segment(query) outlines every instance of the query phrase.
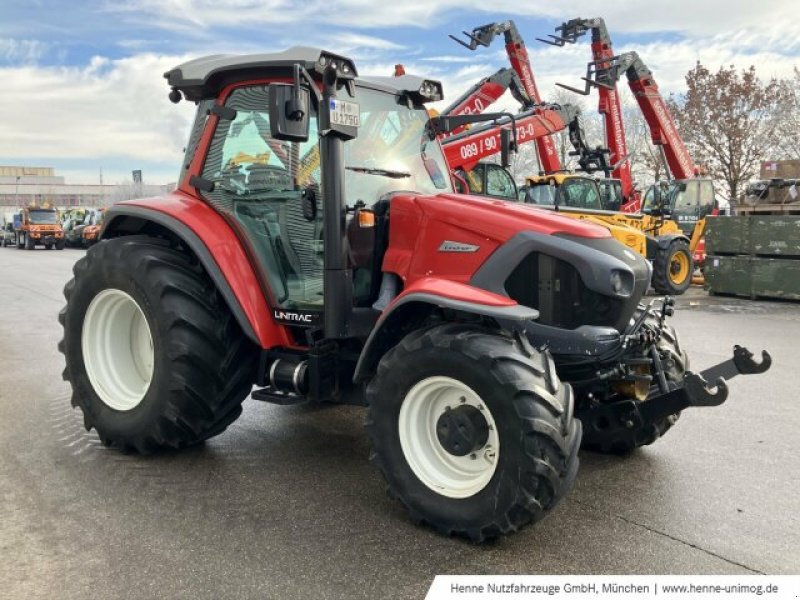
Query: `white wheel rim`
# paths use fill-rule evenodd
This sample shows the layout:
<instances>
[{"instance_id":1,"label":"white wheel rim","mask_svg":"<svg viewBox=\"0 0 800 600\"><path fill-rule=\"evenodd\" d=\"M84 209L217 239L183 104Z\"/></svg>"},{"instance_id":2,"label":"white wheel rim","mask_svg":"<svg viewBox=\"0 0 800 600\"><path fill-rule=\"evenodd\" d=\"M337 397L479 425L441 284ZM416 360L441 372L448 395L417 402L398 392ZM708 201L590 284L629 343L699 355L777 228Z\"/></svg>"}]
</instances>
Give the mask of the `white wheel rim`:
<instances>
[{"instance_id":1,"label":"white wheel rim","mask_svg":"<svg viewBox=\"0 0 800 600\"><path fill-rule=\"evenodd\" d=\"M154 355L153 344L149 324L139 305L129 294L117 289L105 289L94 297L85 314L82 331L82 353L87 374L95 392L106 405L115 410L126 411L138 407L148 390L153 376Z\"/></svg>"},{"instance_id":2,"label":"white wheel rim","mask_svg":"<svg viewBox=\"0 0 800 600\"><path fill-rule=\"evenodd\" d=\"M405 458L415 475L429 488L439 494L452 498L467 498L481 491L488 484L495 472L500 450L498 431L493 416L478 394L462 382L448 377L436 376L421 380L411 388L403 400L398 419L400 444ZM465 404L472 406L480 411L488 426L488 438L482 448L464 456L456 456L450 453L442 446L437 435L437 424L440 416L446 411Z\"/></svg>"}]
</instances>

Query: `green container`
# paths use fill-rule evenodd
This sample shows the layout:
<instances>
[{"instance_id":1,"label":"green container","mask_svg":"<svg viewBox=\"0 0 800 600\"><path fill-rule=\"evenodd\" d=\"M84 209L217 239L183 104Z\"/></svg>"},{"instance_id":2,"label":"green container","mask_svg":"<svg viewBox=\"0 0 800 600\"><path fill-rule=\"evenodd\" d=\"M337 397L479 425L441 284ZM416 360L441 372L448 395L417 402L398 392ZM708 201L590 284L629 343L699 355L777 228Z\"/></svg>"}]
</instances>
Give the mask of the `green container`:
<instances>
[{"instance_id":1,"label":"green container","mask_svg":"<svg viewBox=\"0 0 800 600\"><path fill-rule=\"evenodd\" d=\"M705 288L712 293L741 295L751 297L751 258L747 256L707 256L704 270Z\"/></svg>"},{"instance_id":2,"label":"green container","mask_svg":"<svg viewBox=\"0 0 800 600\"><path fill-rule=\"evenodd\" d=\"M759 216L755 215L751 217L750 234L750 253L754 255L782 257L793 257L800 258L800 215L765 215Z\"/></svg>"},{"instance_id":3,"label":"green container","mask_svg":"<svg viewBox=\"0 0 800 600\"><path fill-rule=\"evenodd\" d=\"M752 292L753 296L794 300L800 300L800 260L794 259L762 258L752 258Z\"/></svg>"},{"instance_id":4,"label":"green container","mask_svg":"<svg viewBox=\"0 0 800 600\"><path fill-rule=\"evenodd\" d=\"M750 253L749 231L751 218L747 216L708 216L705 233L706 247L706 255L733 255Z\"/></svg>"}]
</instances>

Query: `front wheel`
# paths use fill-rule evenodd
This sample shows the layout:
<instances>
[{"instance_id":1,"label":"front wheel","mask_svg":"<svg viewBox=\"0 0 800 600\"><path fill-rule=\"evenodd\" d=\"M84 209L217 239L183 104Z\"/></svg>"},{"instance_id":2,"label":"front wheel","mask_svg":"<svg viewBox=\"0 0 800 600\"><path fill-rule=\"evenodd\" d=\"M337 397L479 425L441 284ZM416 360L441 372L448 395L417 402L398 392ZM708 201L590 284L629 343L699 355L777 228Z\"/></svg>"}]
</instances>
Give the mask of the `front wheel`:
<instances>
[{"instance_id":1,"label":"front wheel","mask_svg":"<svg viewBox=\"0 0 800 600\"><path fill-rule=\"evenodd\" d=\"M367 428L373 447L372 461L381 469L390 493L405 505L413 521L427 523L441 533L464 535L477 542L509 533L546 515L570 489L577 472L581 431L580 422L573 418L572 387L559 381L550 355L534 350L525 340L467 325L445 324L410 334L384 356L366 392L369 405Z\"/></svg>"},{"instance_id":2,"label":"front wheel","mask_svg":"<svg viewBox=\"0 0 800 600\"><path fill-rule=\"evenodd\" d=\"M660 294L671 295L681 295L690 287L694 268L693 258L687 242L681 239L676 239L665 248L659 248L653 262L652 284L655 291Z\"/></svg>"},{"instance_id":3,"label":"front wheel","mask_svg":"<svg viewBox=\"0 0 800 600\"><path fill-rule=\"evenodd\" d=\"M168 243L145 236L115 238L91 248L74 266L74 277L63 290L68 303L58 317L64 328L64 338L58 347L66 357L65 379L72 385L72 404L82 409L87 430L94 426L103 442L121 449L147 453L163 447L182 447L199 442L220 433L241 414L241 402L249 394L254 380L257 351L241 330L221 295L195 258L173 248Z\"/></svg>"},{"instance_id":4,"label":"front wheel","mask_svg":"<svg viewBox=\"0 0 800 600\"><path fill-rule=\"evenodd\" d=\"M65 246L65 242L63 238L60 238L62 239L58 239L55 243L55 246L56 250L63 250Z\"/></svg>"},{"instance_id":5,"label":"front wheel","mask_svg":"<svg viewBox=\"0 0 800 600\"><path fill-rule=\"evenodd\" d=\"M25 235L25 248L28 250L34 250L36 245L36 244L35 240L29 235Z\"/></svg>"}]
</instances>

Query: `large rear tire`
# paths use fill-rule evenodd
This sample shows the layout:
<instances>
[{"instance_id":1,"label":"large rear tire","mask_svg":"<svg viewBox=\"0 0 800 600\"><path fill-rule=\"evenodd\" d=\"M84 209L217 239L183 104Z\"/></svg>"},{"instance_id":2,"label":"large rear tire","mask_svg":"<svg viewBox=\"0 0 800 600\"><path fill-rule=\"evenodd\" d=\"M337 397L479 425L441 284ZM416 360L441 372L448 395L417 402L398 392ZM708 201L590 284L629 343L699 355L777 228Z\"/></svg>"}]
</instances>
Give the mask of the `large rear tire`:
<instances>
[{"instance_id":1,"label":"large rear tire","mask_svg":"<svg viewBox=\"0 0 800 600\"><path fill-rule=\"evenodd\" d=\"M147 453L166 447L177 448L195 444L222 432L241 412L241 402L250 392L255 376L256 350L243 333L220 294L195 258L170 247L167 242L141 235L112 239L90 249L74 266L74 278L64 288L67 304L58 317L64 328L64 338L58 346L67 360L63 376L72 386L72 404L82 409L87 430L95 427L103 443L128 451Z\"/></svg>"},{"instance_id":2,"label":"large rear tire","mask_svg":"<svg viewBox=\"0 0 800 600\"><path fill-rule=\"evenodd\" d=\"M609 435L596 444L584 444L586 448L597 452L615 454L628 454L636 448L651 444L664 435L679 420L680 412L664 417L655 423L641 427L635 432L634 443L626 436ZM677 333L672 326L665 324L656 345L668 384L681 385L685 371L689 368L689 358L681 346ZM655 327L657 319L654 315L645 319L645 323ZM638 320L640 313L638 309L633 318Z\"/></svg>"},{"instance_id":3,"label":"large rear tire","mask_svg":"<svg viewBox=\"0 0 800 600\"><path fill-rule=\"evenodd\" d=\"M388 493L402 502L415 523L425 522L441 533L464 535L477 542L509 533L548 514L571 487L577 472L581 427L573 415L572 387L559 381L550 355L534 350L525 340L468 325L444 324L409 334L383 357L367 390L369 409L366 427L373 445L371 460L379 467L388 485Z\"/></svg>"},{"instance_id":4,"label":"large rear tire","mask_svg":"<svg viewBox=\"0 0 800 600\"><path fill-rule=\"evenodd\" d=\"M659 248L653 262L652 286L658 294L671 295L681 295L690 287L694 270L694 261L687 242L682 239L676 239L665 248Z\"/></svg>"}]
</instances>

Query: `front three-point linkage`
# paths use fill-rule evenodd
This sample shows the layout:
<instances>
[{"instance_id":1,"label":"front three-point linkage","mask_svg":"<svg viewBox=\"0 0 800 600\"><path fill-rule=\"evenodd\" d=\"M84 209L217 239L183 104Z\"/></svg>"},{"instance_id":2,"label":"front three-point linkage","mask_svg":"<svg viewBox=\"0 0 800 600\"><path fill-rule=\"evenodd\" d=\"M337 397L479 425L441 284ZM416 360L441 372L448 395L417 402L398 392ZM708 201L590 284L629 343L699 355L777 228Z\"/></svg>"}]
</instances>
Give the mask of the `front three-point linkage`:
<instances>
[{"instance_id":1,"label":"front three-point linkage","mask_svg":"<svg viewBox=\"0 0 800 600\"><path fill-rule=\"evenodd\" d=\"M643 377L653 386L645 402L626 399L604 404L596 403L581 412L580 417L584 424L584 442L589 445L598 444L609 437L630 442L624 447L635 447L635 433L661 422L671 415L675 415L688 408L718 406L725 402L728 396L728 381L736 376L764 373L771 367L771 355L764 349L760 363L756 361L752 352L741 346L734 346L733 357L698 373L686 371L680 384L668 380L665 374L664 358L659 353L655 343L663 331L666 318L674 313L674 300L666 296L660 309L653 308L653 302L643 310L624 336L623 344L629 349L637 347L650 348L646 355L622 360L615 375L631 382ZM635 366L649 364L652 375L637 374ZM653 315L659 320L653 327L644 323Z\"/></svg>"}]
</instances>

